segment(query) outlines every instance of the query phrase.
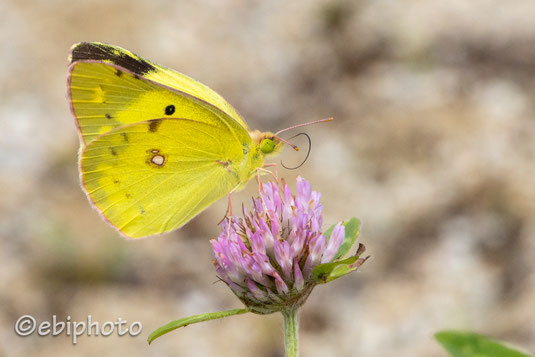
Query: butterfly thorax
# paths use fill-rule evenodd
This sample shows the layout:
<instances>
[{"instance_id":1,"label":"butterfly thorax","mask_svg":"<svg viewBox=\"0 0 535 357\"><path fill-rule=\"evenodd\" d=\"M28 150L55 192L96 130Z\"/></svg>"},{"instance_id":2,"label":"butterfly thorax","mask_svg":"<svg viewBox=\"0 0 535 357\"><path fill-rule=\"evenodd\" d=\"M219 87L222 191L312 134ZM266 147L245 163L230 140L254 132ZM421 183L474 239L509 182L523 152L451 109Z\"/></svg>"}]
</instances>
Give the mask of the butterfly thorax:
<instances>
[{"instance_id":1,"label":"butterfly thorax","mask_svg":"<svg viewBox=\"0 0 535 357\"><path fill-rule=\"evenodd\" d=\"M256 130L249 133L252 140L242 163L241 180L244 184L252 177L256 174L256 169L263 167L265 158L277 154L281 151L283 144L272 132L261 132Z\"/></svg>"}]
</instances>

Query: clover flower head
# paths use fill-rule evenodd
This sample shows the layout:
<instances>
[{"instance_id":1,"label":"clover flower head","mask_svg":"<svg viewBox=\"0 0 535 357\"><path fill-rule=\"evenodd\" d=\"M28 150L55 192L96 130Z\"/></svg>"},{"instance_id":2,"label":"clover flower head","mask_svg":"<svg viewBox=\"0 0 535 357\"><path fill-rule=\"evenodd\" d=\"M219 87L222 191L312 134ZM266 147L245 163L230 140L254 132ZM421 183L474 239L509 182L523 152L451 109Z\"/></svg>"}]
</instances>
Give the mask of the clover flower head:
<instances>
[{"instance_id":1,"label":"clover flower head","mask_svg":"<svg viewBox=\"0 0 535 357\"><path fill-rule=\"evenodd\" d=\"M348 259L340 260L352 246L358 233L358 220L354 219L357 225L350 235L346 234L347 224L339 222L325 233L322 230L323 219L320 201L321 194L312 190L309 182L298 176L296 186L297 194L293 195L287 184L283 180L281 185L271 182L261 186L260 196L252 200L252 210L248 212L243 208L243 217L228 217L221 225L221 232L216 239L210 240L215 257L213 261L217 274L232 290L239 299L254 312L264 314L300 306L304 303L315 285L327 282L358 268L366 260L359 258L365 247L359 244L356 254Z\"/></svg>"}]
</instances>

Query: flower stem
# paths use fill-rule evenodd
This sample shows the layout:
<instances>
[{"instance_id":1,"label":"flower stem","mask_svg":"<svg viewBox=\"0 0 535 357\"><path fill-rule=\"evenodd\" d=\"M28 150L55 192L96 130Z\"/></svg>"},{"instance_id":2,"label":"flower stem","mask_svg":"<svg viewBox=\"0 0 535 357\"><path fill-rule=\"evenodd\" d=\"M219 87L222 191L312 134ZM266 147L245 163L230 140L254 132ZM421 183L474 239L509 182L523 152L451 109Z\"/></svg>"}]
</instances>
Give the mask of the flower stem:
<instances>
[{"instance_id":1,"label":"flower stem","mask_svg":"<svg viewBox=\"0 0 535 357\"><path fill-rule=\"evenodd\" d=\"M298 357L299 353L298 338L298 331L299 327L298 320L298 309L296 308L284 310L283 309L282 314L284 318L284 324L285 346L285 357Z\"/></svg>"}]
</instances>

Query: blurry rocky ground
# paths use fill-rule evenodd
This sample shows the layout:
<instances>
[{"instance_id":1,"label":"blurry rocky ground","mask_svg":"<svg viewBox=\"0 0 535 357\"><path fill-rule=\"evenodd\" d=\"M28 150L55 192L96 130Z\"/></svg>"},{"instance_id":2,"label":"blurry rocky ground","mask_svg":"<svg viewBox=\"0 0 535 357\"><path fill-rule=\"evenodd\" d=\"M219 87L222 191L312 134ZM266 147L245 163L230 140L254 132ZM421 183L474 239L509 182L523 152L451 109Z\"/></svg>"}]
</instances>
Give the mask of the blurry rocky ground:
<instances>
[{"instance_id":1,"label":"blurry rocky ground","mask_svg":"<svg viewBox=\"0 0 535 357\"><path fill-rule=\"evenodd\" d=\"M281 316L243 315L190 327L166 336L149 346L144 342L149 331L177 317L240 306L228 288L216 282L208 239L215 237L226 203L221 201L179 231L160 237L133 242L124 240L99 219L79 188L76 162L78 139L65 97L67 48L78 41L100 41L116 44L199 79L224 95L242 114L253 129L276 130L305 121L334 116L335 122L305 129L313 138L311 159L298 171L280 171L290 183L298 173L311 180L315 189L322 191L326 224L356 215L364 222L361 237L372 257L359 273L315 290L301 314L301 346L303 356L444 356L431 334L443 328L466 329L488 334L535 351L535 21L533 0L417 1L135 1L0 1L0 171L0 356L113 355L158 356L282 356ZM12 323L22 314L32 314L41 322L54 314L83 322L89 313L97 321L124 319L144 323L141 337L81 337L74 347L68 337L16 337ZM237 205L254 194L254 184L234 198ZM302 157L286 151L283 157L287 165L301 161Z\"/></svg>"}]
</instances>

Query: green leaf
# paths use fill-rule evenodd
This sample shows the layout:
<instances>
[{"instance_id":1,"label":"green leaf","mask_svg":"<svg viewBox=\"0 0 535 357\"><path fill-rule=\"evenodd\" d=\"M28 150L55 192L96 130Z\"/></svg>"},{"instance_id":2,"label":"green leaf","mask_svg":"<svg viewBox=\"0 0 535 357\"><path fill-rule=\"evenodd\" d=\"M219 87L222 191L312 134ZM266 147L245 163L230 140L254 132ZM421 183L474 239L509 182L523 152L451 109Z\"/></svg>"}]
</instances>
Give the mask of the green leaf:
<instances>
[{"instance_id":1,"label":"green leaf","mask_svg":"<svg viewBox=\"0 0 535 357\"><path fill-rule=\"evenodd\" d=\"M529 355L523 353L505 346L500 342L478 334L469 332L442 331L435 334L436 339L449 353L452 357L529 357Z\"/></svg>"},{"instance_id":2,"label":"green leaf","mask_svg":"<svg viewBox=\"0 0 535 357\"><path fill-rule=\"evenodd\" d=\"M162 326L151 333L147 339L149 344L157 338L169 332L178 328L187 326L195 323L227 317L229 316L243 314L248 312L251 310L244 308L246 309L235 309L211 313L201 314L183 318L170 322L166 325Z\"/></svg>"},{"instance_id":3,"label":"green leaf","mask_svg":"<svg viewBox=\"0 0 535 357\"><path fill-rule=\"evenodd\" d=\"M352 218L348 221L343 223L345 227L345 236L344 240L334 258L336 260L343 258L348 252L354 244L359 234L360 226L360 221L356 218Z\"/></svg>"},{"instance_id":4,"label":"green leaf","mask_svg":"<svg viewBox=\"0 0 535 357\"><path fill-rule=\"evenodd\" d=\"M351 248L355 242L359 234L360 225L360 221L356 218L351 218L351 219L342 223L345 228L345 236L344 240L335 256L332 260L336 260L344 257ZM336 225L333 225L325 231L324 234L326 237L326 242L328 243L333 230Z\"/></svg>"},{"instance_id":5,"label":"green leaf","mask_svg":"<svg viewBox=\"0 0 535 357\"><path fill-rule=\"evenodd\" d=\"M314 280L318 283L327 283L338 278L358 269L368 258L360 258L360 255L365 251L364 245L360 244L355 255L340 261L331 262L329 263L321 264L315 267L313 271L313 276Z\"/></svg>"}]
</instances>

